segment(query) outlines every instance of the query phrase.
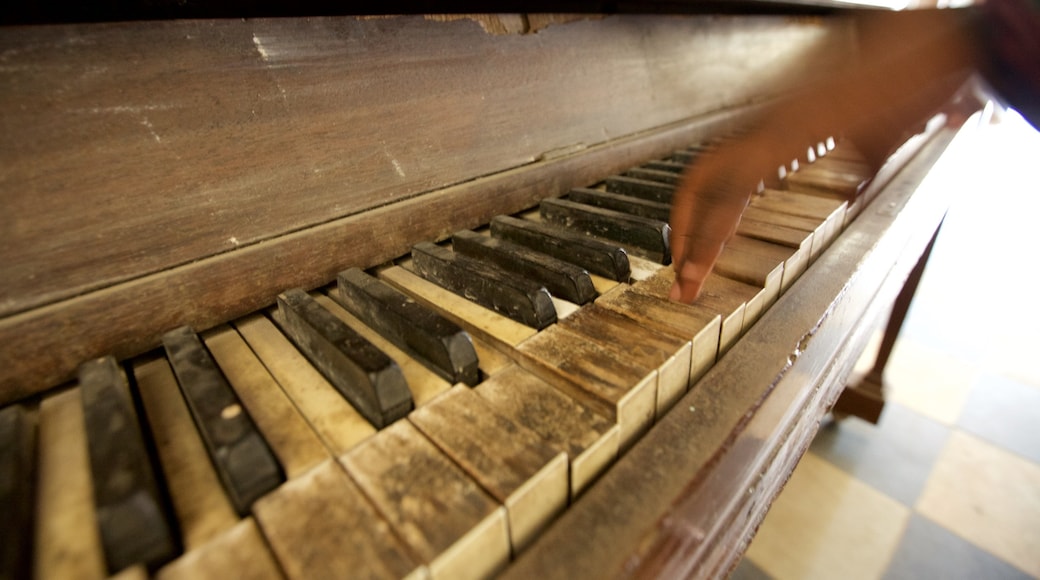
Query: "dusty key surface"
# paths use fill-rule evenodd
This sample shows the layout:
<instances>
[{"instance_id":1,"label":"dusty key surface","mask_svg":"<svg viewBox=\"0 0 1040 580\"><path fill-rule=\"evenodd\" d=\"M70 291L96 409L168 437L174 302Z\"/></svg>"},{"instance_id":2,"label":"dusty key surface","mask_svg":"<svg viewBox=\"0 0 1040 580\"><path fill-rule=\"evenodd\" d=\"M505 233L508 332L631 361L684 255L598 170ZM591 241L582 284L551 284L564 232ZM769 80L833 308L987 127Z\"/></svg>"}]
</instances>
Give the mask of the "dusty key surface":
<instances>
[{"instance_id":1,"label":"dusty key surface","mask_svg":"<svg viewBox=\"0 0 1040 580\"><path fill-rule=\"evenodd\" d=\"M275 319L298 348L374 427L381 428L406 415L414 406L411 394L401 371L396 363L355 331L316 302L311 296L299 289L293 289L278 295L278 314Z\"/></svg>"},{"instance_id":2,"label":"dusty key surface","mask_svg":"<svg viewBox=\"0 0 1040 580\"><path fill-rule=\"evenodd\" d=\"M0 537L5 538L0 548L0 577L7 578L27 577L30 569L31 555L31 535L27 532L32 529L32 516L36 431L36 421L33 413L22 405L16 404L0 410L0 513L4 514L0 526Z\"/></svg>"},{"instance_id":3,"label":"dusty key surface","mask_svg":"<svg viewBox=\"0 0 1040 580\"><path fill-rule=\"evenodd\" d=\"M575 498L616 459L619 446L619 429L614 422L598 414L531 373L516 366L512 366L477 386L475 392L489 401L496 411L539 435L559 450L566 451L570 462L571 497Z\"/></svg>"},{"instance_id":4,"label":"dusty key surface","mask_svg":"<svg viewBox=\"0 0 1040 580\"><path fill-rule=\"evenodd\" d=\"M459 327L431 309L416 302L392 286L356 268L339 273L336 290L329 295L351 313L388 340L425 364L453 384L459 382L473 386L479 381L478 360L469 335Z\"/></svg>"},{"instance_id":5,"label":"dusty key surface","mask_svg":"<svg viewBox=\"0 0 1040 580\"><path fill-rule=\"evenodd\" d=\"M621 357L635 358L656 369L658 374L657 401L656 416L661 416L687 390L690 380L692 345L690 339L659 331L651 331L633 320L594 303L561 322L562 326L616 353Z\"/></svg>"},{"instance_id":6,"label":"dusty key surface","mask_svg":"<svg viewBox=\"0 0 1040 580\"><path fill-rule=\"evenodd\" d=\"M47 395L40 406L38 477L34 537L33 566L36 578L72 578L88 580L104 578L107 574L101 542L96 522L87 442L79 387Z\"/></svg>"},{"instance_id":7,"label":"dusty key surface","mask_svg":"<svg viewBox=\"0 0 1040 580\"><path fill-rule=\"evenodd\" d=\"M536 434L498 414L483 398L462 386L457 386L435 401L413 412L408 419L499 501L507 509L511 542L514 554L518 552L566 506L569 494L567 457L565 453L556 451Z\"/></svg>"},{"instance_id":8,"label":"dusty key surface","mask_svg":"<svg viewBox=\"0 0 1040 580\"><path fill-rule=\"evenodd\" d=\"M620 428L620 445L623 451L649 428L656 414L658 377L656 370L641 369L618 357L613 351L557 325L522 343L517 350L517 363L587 405L615 420Z\"/></svg>"},{"instance_id":9,"label":"dusty key surface","mask_svg":"<svg viewBox=\"0 0 1040 580\"><path fill-rule=\"evenodd\" d=\"M201 546L235 525L239 519L208 456L206 448L178 386L172 370L164 357L135 360L133 371L138 390L163 470L166 487L170 495L178 523L184 548L188 550Z\"/></svg>"},{"instance_id":10,"label":"dusty key surface","mask_svg":"<svg viewBox=\"0 0 1040 580\"><path fill-rule=\"evenodd\" d=\"M287 477L291 478L303 473L329 457L327 449L278 384L242 337L231 327L223 324L203 334L203 340L252 418L282 467Z\"/></svg>"},{"instance_id":11,"label":"dusty key surface","mask_svg":"<svg viewBox=\"0 0 1040 580\"><path fill-rule=\"evenodd\" d=\"M343 465L396 532L430 569L434 578L482 578L490 576L507 564L510 556L510 544L505 510L474 481L408 421L398 421L341 458Z\"/></svg>"},{"instance_id":12,"label":"dusty key surface","mask_svg":"<svg viewBox=\"0 0 1040 580\"><path fill-rule=\"evenodd\" d=\"M136 564L155 566L172 558L178 549L162 498L159 493L124 373L112 356L82 363L78 372L89 452L97 522L109 570L114 573Z\"/></svg>"},{"instance_id":13,"label":"dusty key surface","mask_svg":"<svg viewBox=\"0 0 1040 580\"><path fill-rule=\"evenodd\" d=\"M393 533L387 523L336 461L328 460L302 477L291 480L257 502L254 508L254 514L271 550L285 573L290 579L307 580L318 578L423 578L427 576L427 569L417 562Z\"/></svg>"},{"instance_id":14,"label":"dusty key surface","mask_svg":"<svg viewBox=\"0 0 1040 580\"><path fill-rule=\"evenodd\" d=\"M334 455L340 455L377 431L295 347L276 327L272 322L262 315L255 314L236 320L233 324Z\"/></svg>"},{"instance_id":15,"label":"dusty key surface","mask_svg":"<svg viewBox=\"0 0 1040 580\"><path fill-rule=\"evenodd\" d=\"M606 191L671 205L676 187L654 181L625 176L610 176L605 181Z\"/></svg>"},{"instance_id":16,"label":"dusty key surface","mask_svg":"<svg viewBox=\"0 0 1040 580\"><path fill-rule=\"evenodd\" d=\"M202 578L232 578L244 580L264 580L270 578L280 578L282 573L259 531L254 520L249 516L201 547L187 552L158 571L155 577L160 580L194 580Z\"/></svg>"},{"instance_id":17,"label":"dusty key surface","mask_svg":"<svg viewBox=\"0 0 1040 580\"><path fill-rule=\"evenodd\" d=\"M165 350L182 392L220 478L238 515L245 515L254 501L281 483L284 479L281 467L244 407L195 333L185 327L168 333L162 338Z\"/></svg>"}]
</instances>

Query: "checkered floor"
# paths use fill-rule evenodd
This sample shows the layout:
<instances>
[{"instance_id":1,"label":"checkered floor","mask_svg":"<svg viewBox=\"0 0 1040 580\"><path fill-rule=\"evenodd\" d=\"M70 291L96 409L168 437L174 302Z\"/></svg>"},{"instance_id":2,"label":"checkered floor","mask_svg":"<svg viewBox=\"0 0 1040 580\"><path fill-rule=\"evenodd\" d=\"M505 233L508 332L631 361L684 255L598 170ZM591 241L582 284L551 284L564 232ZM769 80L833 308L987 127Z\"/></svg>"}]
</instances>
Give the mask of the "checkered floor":
<instances>
[{"instance_id":1,"label":"checkered floor","mask_svg":"<svg viewBox=\"0 0 1040 580\"><path fill-rule=\"evenodd\" d=\"M873 578L942 579L1040 578L1040 306L1036 298L1040 240L1040 136L1012 112L998 124L987 126L954 166L958 171L945 178L961 195L949 214L886 374L888 404L877 427L852 418L825 425L774 505L733 577L737 579Z\"/></svg>"}]
</instances>

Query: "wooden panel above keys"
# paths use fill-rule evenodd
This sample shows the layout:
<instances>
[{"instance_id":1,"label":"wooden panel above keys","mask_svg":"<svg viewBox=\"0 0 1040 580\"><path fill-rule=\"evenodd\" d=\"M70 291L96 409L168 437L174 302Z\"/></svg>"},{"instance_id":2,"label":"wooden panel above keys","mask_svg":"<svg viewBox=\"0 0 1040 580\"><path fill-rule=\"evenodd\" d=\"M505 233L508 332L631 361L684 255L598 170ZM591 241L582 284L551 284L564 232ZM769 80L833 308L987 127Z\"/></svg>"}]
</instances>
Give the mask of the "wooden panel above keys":
<instances>
[{"instance_id":1,"label":"wooden panel above keys","mask_svg":"<svg viewBox=\"0 0 1040 580\"><path fill-rule=\"evenodd\" d=\"M457 385L435 401L416 410L409 416L409 420L498 500L505 506L508 515L510 540L514 553L518 553L567 506L569 494L567 457L564 452L555 450L535 433L501 415L484 399L463 386Z\"/></svg>"}]
</instances>

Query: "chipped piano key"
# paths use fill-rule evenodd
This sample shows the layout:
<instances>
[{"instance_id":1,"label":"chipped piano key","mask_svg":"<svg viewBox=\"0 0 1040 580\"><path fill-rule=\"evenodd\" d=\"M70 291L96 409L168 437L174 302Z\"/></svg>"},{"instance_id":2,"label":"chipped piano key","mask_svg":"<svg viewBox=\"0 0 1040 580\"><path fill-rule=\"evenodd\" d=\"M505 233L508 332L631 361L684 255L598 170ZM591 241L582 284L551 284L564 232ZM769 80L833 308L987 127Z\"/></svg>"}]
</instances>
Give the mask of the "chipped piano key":
<instances>
[{"instance_id":1,"label":"chipped piano key","mask_svg":"<svg viewBox=\"0 0 1040 580\"><path fill-rule=\"evenodd\" d=\"M591 238L556 225L520 219L508 216L497 216L491 220L490 228L492 236L525 246L534 250L583 267L591 273L619 282L627 282L631 273L630 265L627 253L619 246Z\"/></svg>"},{"instance_id":2,"label":"chipped piano key","mask_svg":"<svg viewBox=\"0 0 1040 580\"><path fill-rule=\"evenodd\" d=\"M416 302L392 286L356 268L339 273L337 289L329 295L356 317L395 345L421 361L429 368L453 384L460 382L473 386L479 381L479 363L470 336L457 325L430 309Z\"/></svg>"},{"instance_id":3,"label":"chipped piano key","mask_svg":"<svg viewBox=\"0 0 1040 580\"><path fill-rule=\"evenodd\" d=\"M804 217L817 220L824 225L823 247L828 246L840 233L844 225L848 202L818 197L802 193L767 188L752 197L749 206L786 214Z\"/></svg>"},{"instance_id":4,"label":"chipped piano key","mask_svg":"<svg viewBox=\"0 0 1040 580\"><path fill-rule=\"evenodd\" d=\"M255 500L279 485L284 479L281 467L245 409L211 356L197 336L190 328L182 327L163 335L163 343L168 359L212 461L233 506L239 515L246 514Z\"/></svg>"},{"instance_id":5,"label":"chipped piano key","mask_svg":"<svg viewBox=\"0 0 1040 580\"><path fill-rule=\"evenodd\" d=\"M379 429L406 415L414 406L412 396L402 372L396 363L359 334L320 305L307 293L299 289L291 289L279 295L276 322L299 349L373 426Z\"/></svg>"},{"instance_id":6,"label":"chipped piano key","mask_svg":"<svg viewBox=\"0 0 1040 580\"><path fill-rule=\"evenodd\" d=\"M616 242L635 254L640 255L662 264L670 264L671 256L669 243L670 229L667 222L645 218L559 199L545 199L540 204L540 214L545 221Z\"/></svg>"},{"instance_id":7,"label":"chipped piano key","mask_svg":"<svg viewBox=\"0 0 1040 580\"><path fill-rule=\"evenodd\" d=\"M557 314L549 293L542 284L514 276L502 270L458 254L432 243L424 242L413 247L412 256L414 268L422 277L464 297L516 321L539 330L556 322Z\"/></svg>"},{"instance_id":8,"label":"chipped piano key","mask_svg":"<svg viewBox=\"0 0 1040 580\"><path fill-rule=\"evenodd\" d=\"M82 363L78 372L85 428L88 442L97 524L109 572L114 573L136 564L154 567L172 558L178 549L164 503L158 489L125 375L112 356Z\"/></svg>"}]
</instances>

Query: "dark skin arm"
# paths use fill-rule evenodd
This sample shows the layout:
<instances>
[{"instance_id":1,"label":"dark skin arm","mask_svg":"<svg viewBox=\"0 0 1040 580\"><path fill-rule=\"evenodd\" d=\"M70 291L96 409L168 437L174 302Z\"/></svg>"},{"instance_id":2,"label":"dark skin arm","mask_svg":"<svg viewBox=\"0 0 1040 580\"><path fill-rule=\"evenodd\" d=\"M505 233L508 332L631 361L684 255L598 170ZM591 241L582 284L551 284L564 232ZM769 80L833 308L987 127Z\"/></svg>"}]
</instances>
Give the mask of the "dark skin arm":
<instances>
[{"instance_id":1,"label":"dark skin arm","mask_svg":"<svg viewBox=\"0 0 1040 580\"><path fill-rule=\"evenodd\" d=\"M671 214L673 264L678 274L670 298L683 302L694 301L726 242L733 235L745 206L760 180L776 174L777 168L805 155L806 148L833 135L848 136L875 170L906 135L906 131L923 123L973 71L982 67L976 58L979 53L971 16L963 11L926 11L903 14L864 14L860 23L862 61L769 109L750 134L692 165L678 188Z\"/></svg>"}]
</instances>

